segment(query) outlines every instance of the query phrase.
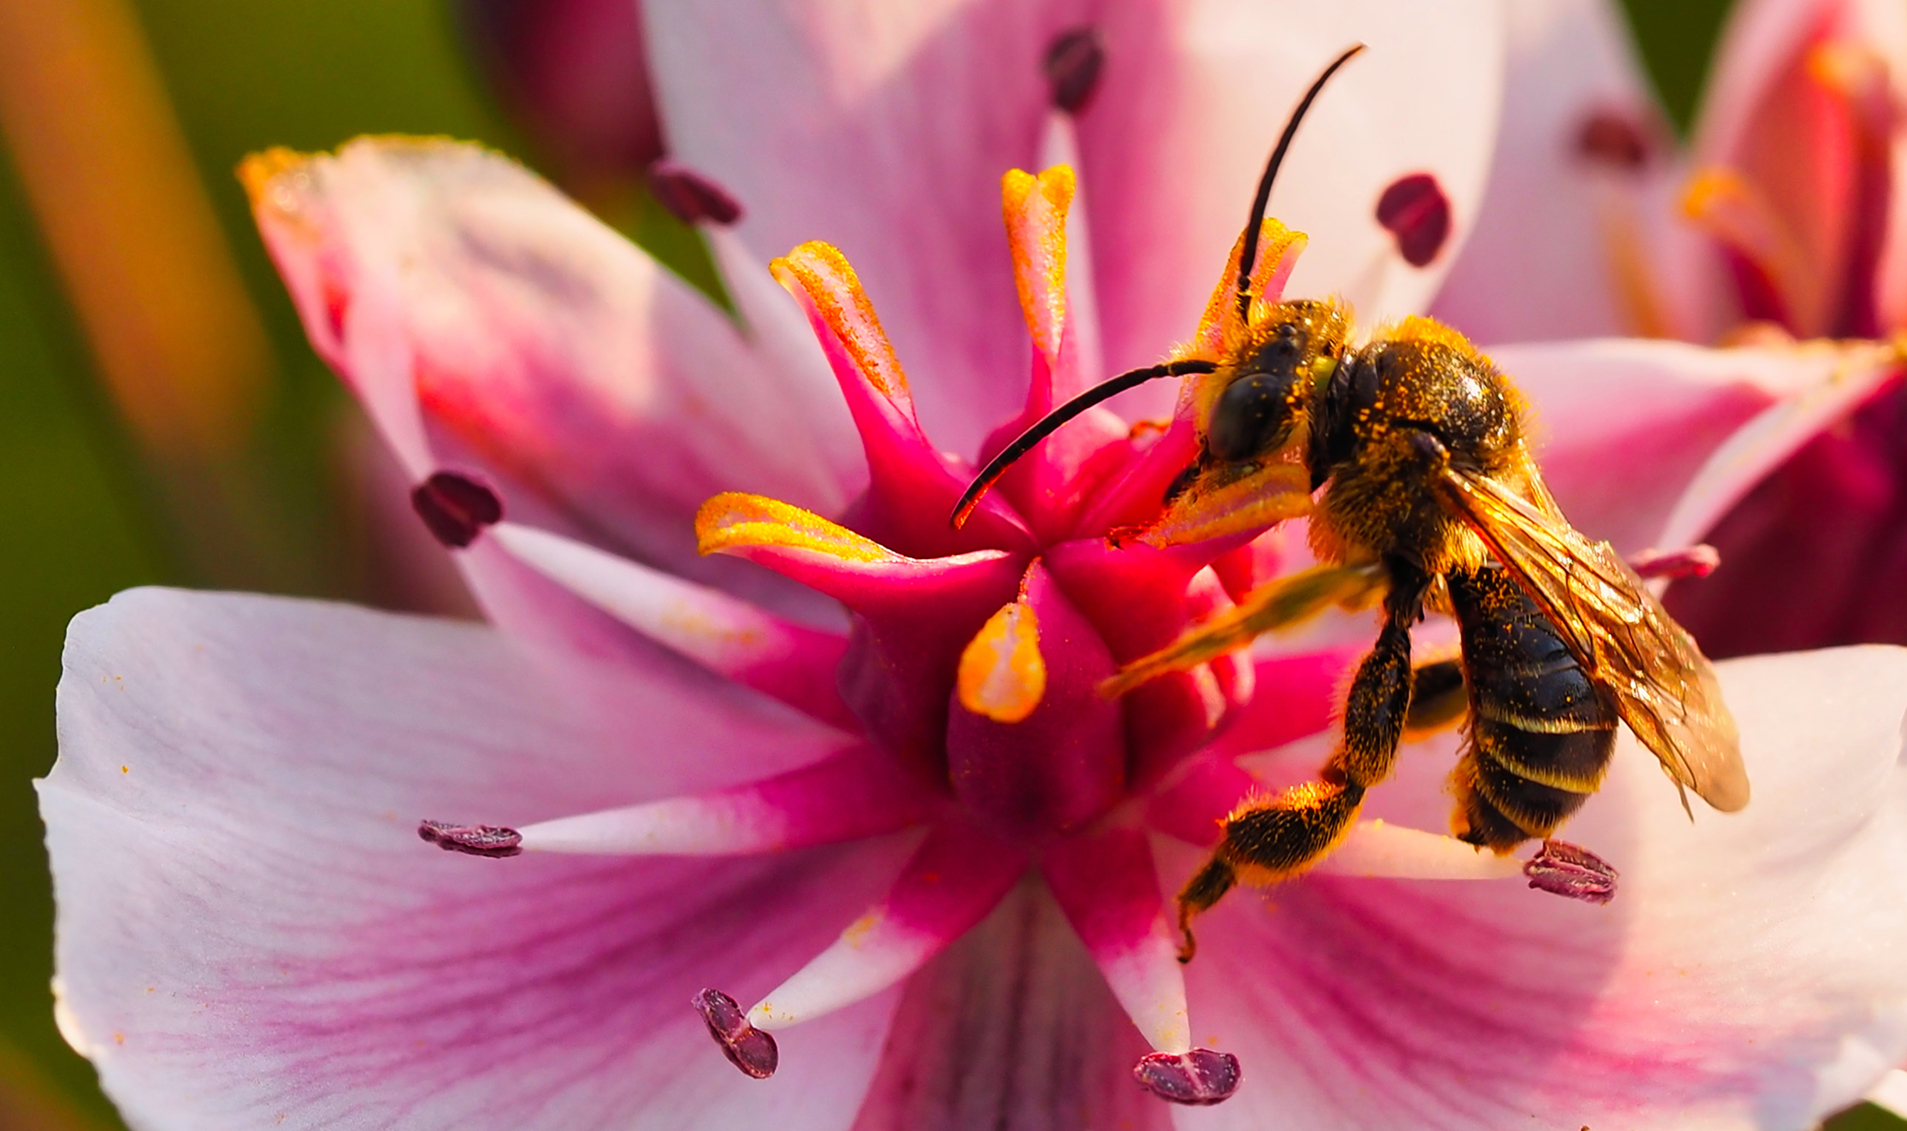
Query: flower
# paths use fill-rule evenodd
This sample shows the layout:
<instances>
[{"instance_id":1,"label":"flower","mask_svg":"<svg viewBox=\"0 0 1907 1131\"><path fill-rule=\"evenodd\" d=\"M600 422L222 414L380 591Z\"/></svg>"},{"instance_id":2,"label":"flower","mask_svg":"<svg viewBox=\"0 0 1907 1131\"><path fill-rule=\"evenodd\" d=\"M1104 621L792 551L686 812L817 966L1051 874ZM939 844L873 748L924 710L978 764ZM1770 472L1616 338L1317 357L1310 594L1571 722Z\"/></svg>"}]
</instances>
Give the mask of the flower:
<instances>
[{"instance_id":1,"label":"flower","mask_svg":"<svg viewBox=\"0 0 1907 1131\"><path fill-rule=\"evenodd\" d=\"M1678 152L1645 86L1614 5L1597 0L1515 9L1508 109L1483 219L1436 311L1486 343L1631 333L1704 341L1797 338L1895 338L1907 328L1907 260L1893 201L1901 178L1897 117L1907 83L1907 20L1894 5L1853 0L1747 0L1736 9L1722 38L1692 144ZM1670 589L1667 605L1713 654L1727 656L1868 641L1907 642L1907 599L1893 582L1907 564L1907 390L1897 377L1819 417L1817 430L1771 458L1755 488L1704 536L1718 548L1722 567L1713 577Z\"/></svg>"},{"instance_id":2,"label":"flower","mask_svg":"<svg viewBox=\"0 0 1907 1131\"><path fill-rule=\"evenodd\" d=\"M511 116L548 155L565 187L586 197L600 194L606 184L633 180L662 154L663 142L646 70L640 14L627 0L463 0L454 7L472 53Z\"/></svg>"},{"instance_id":3,"label":"flower","mask_svg":"<svg viewBox=\"0 0 1907 1131\"><path fill-rule=\"evenodd\" d=\"M1454 735L1414 743L1344 848L1266 903L1236 895L1202 921L1201 956L1181 968L1163 904L1249 789L1307 778L1319 763L1339 677L1370 636L1348 616L1110 703L1096 681L1301 554L1287 531L1115 530L1156 516L1185 431L1088 418L1017 470L958 533L944 522L974 456L1098 373L1210 347L1203 311L1266 140L1316 63L1358 37L1372 53L1319 103L1275 206L1314 240L1268 224L1262 286L1348 291L1376 318L1421 306L1452 255L1427 233L1466 231L1482 180L1496 62L1494 6L1116 12L1084 31L1055 12L890 9L877 28L828 4L759 8L650 12L668 134L708 196L739 204L739 223L703 219L737 322L509 161L447 142L358 141L332 157L263 156L246 171L262 228L316 346L359 395L412 478L417 513L456 554L492 624L471 625L274 598L136 590L75 622L61 692L62 759L41 788L59 899L59 1017L137 1127L426 1126L1165 1127L1171 1099L1227 1102L1179 1118L1216 1125L1525 1126L1532 1114L1598 1124L1801 1127L1857 1095L1906 1051L1907 977L1863 943L1907 919L1907 897L1882 864L1907 833L1899 755L1907 656L1890 648L1759 659L1721 669L1759 797L1744 815L1688 821L1642 751L1624 746L1603 791L1570 828L1621 865L1622 895L1602 908L1496 881L1520 869L1440 836ZM1869 353L1599 343L1501 351L1550 428L1545 465L1568 512L1627 552L1672 541L1746 489L1739 467L1885 368ZM1104 44L1098 86L1079 76L1081 35ZM1620 399L1584 396L1583 368L1605 369Z\"/></svg>"}]
</instances>

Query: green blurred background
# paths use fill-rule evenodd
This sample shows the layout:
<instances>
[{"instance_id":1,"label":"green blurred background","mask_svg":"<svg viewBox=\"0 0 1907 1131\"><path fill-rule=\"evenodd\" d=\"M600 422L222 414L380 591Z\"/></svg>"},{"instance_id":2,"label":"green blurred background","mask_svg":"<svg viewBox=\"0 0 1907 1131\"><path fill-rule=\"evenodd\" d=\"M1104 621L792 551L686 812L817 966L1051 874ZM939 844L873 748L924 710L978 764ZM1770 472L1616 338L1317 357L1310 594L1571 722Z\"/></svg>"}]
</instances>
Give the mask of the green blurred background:
<instances>
[{"instance_id":1,"label":"green blurred background","mask_svg":"<svg viewBox=\"0 0 1907 1131\"><path fill-rule=\"evenodd\" d=\"M83 319L65 299L54 252L29 205L22 145L0 162L0 586L0 822L14 846L0 866L0 1129L117 1126L88 1065L65 1047L52 1025L49 993L51 904L31 781L54 760L53 692L64 625L70 616L128 586L151 583L258 588L389 603L425 600L382 584L359 487L349 481L353 408L312 352L252 230L245 198L232 172L242 155L274 144L318 150L365 132L429 133L472 138L534 157L488 98L465 53L447 0L133 0L137 28L158 75L264 335L253 386L259 403L248 443L204 467L152 457L99 379ZM1627 1L1643 52L1672 115L1685 124L1727 0ZM694 274L695 248L652 206L625 198L614 221ZM1907 1126L1872 1108L1837 1119L1835 1130ZM0 0L35 14L83 0Z\"/></svg>"}]
</instances>

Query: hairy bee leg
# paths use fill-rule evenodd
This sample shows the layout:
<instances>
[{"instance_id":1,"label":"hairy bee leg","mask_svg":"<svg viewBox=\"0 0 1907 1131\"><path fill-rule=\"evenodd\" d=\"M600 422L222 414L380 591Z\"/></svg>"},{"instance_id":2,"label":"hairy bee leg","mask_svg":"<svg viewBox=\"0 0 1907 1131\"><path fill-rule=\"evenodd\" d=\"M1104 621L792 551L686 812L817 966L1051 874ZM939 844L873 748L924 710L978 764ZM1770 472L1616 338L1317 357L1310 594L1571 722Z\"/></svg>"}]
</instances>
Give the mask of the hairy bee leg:
<instances>
[{"instance_id":1,"label":"hairy bee leg","mask_svg":"<svg viewBox=\"0 0 1907 1131\"><path fill-rule=\"evenodd\" d=\"M1384 603L1386 618L1374 650L1361 662L1347 697L1343 738L1316 781L1294 787L1275 797L1247 803L1224 820L1221 840L1210 860L1178 895L1182 960L1189 960L1197 947L1189 925L1193 916L1211 907L1238 880L1271 881L1299 873L1327 853L1350 830L1367 789L1383 780L1392 770L1413 694L1409 627L1419 619L1431 578L1408 562L1386 561L1391 584Z\"/></svg>"},{"instance_id":2,"label":"hairy bee leg","mask_svg":"<svg viewBox=\"0 0 1907 1131\"><path fill-rule=\"evenodd\" d=\"M1237 883L1237 872L1222 854L1215 856L1188 881L1178 898L1178 925L1181 935L1178 959L1181 963L1190 963L1196 952L1196 939L1190 927L1190 920L1194 915L1210 908Z\"/></svg>"},{"instance_id":3,"label":"hairy bee leg","mask_svg":"<svg viewBox=\"0 0 1907 1131\"><path fill-rule=\"evenodd\" d=\"M1412 673L1413 690L1411 704L1405 720L1404 733L1406 738L1415 739L1453 726L1460 722L1469 711L1469 697L1460 659L1453 658L1432 661L1416 666Z\"/></svg>"}]
</instances>

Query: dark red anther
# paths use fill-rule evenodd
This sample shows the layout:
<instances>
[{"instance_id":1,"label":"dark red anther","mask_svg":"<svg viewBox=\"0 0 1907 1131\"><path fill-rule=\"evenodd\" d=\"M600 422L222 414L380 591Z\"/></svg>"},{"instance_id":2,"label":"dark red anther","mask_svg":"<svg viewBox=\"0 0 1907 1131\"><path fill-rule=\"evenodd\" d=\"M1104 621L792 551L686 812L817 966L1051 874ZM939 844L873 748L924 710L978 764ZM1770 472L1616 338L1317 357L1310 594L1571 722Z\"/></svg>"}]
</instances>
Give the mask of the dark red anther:
<instances>
[{"instance_id":1,"label":"dark red anther","mask_svg":"<svg viewBox=\"0 0 1907 1131\"><path fill-rule=\"evenodd\" d=\"M1133 1068L1134 1079L1147 1091L1167 1101L1192 1106L1210 1106L1224 1101L1236 1091L1242 1076L1239 1061L1234 1055L1206 1048L1195 1048L1184 1054L1156 1052L1142 1057Z\"/></svg>"},{"instance_id":2,"label":"dark red anther","mask_svg":"<svg viewBox=\"0 0 1907 1131\"><path fill-rule=\"evenodd\" d=\"M722 1049L727 1059L745 1074L754 1079L767 1079L773 1075L778 1065L778 1046L771 1035L752 1026L734 998L716 990L705 988L692 998L691 1004L702 1017L712 1037Z\"/></svg>"},{"instance_id":3,"label":"dark red anther","mask_svg":"<svg viewBox=\"0 0 1907 1131\"><path fill-rule=\"evenodd\" d=\"M1672 551L1646 550L1630 558L1628 563L1638 576L1645 579L1666 578L1671 580L1708 577L1720 564L1720 554L1713 546L1703 543Z\"/></svg>"},{"instance_id":4,"label":"dark red anther","mask_svg":"<svg viewBox=\"0 0 1907 1131\"><path fill-rule=\"evenodd\" d=\"M690 224L706 221L722 226L733 224L741 217L742 210L738 201L714 181L671 159L664 158L649 165L647 176L650 190L660 203L679 219Z\"/></svg>"},{"instance_id":5,"label":"dark red anther","mask_svg":"<svg viewBox=\"0 0 1907 1131\"><path fill-rule=\"evenodd\" d=\"M412 490L411 499L415 511L436 538L447 547L462 548L471 544L483 528L502 520L502 507L499 497L490 487L469 476L440 470Z\"/></svg>"},{"instance_id":6,"label":"dark red anther","mask_svg":"<svg viewBox=\"0 0 1907 1131\"><path fill-rule=\"evenodd\" d=\"M1595 854L1579 846L1555 840L1546 840L1540 852L1524 865L1523 871L1531 888L1595 904L1607 904L1615 897L1618 872Z\"/></svg>"},{"instance_id":7,"label":"dark red anther","mask_svg":"<svg viewBox=\"0 0 1907 1131\"><path fill-rule=\"evenodd\" d=\"M420 838L445 850L492 858L506 858L521 854L521 836L515 829L499 826L478 825L464 826L432 821L421 821L418 830Z\"/></svg>"},{"instance_id":8,"label":"dark red anther","mask_svg":"<svg viewBox=\"0 0 1907 1131\"><path fill-rule=\"evenodd\" d=\"M1375 213L1378 223L1392 233L1396 239L1400 255L1413 266L1424 267L1435 258L1449 235L1451 224L1450 202L1432 174L1415 172L1395 180L1381 195Z\"/></svg>"},{"instance_id":9,"label":"dark red anther","mask_svg":"<svg viewBox=\"0 0 1907 1131\"><path fill-rule=\"evenodd\" d=\"M1647 165L1653 154L1653 145L1648 132L1630 116L1614 110L1602 109L1590 114L1580 125L1575 142L1577 153L1594 164L1626 172L1638 171Z\"/></svg>"},{"instance_id":10,"label":"dark red anther","mask_svg":"<svg viewBox=\"0 0 1907 1131\"><path fill-rule=\"evenodd\" d=\"M1096 90L1104 67L1105 53L1103 42L1096 28L1088 26L1070 30L1056 37L1047 51L1043 64L1044 73L1050 84L1052 105L1067 113L1077 115L1089 104Z\"/></svg>"}]
</instances>

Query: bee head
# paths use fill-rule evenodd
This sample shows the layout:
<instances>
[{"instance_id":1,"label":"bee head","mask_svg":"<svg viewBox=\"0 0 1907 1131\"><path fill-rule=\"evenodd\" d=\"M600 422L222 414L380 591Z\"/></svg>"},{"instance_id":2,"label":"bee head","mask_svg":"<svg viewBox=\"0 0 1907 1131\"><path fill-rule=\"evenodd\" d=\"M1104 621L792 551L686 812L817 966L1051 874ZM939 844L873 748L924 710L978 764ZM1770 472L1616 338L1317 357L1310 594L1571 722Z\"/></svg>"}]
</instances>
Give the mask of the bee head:
<instances>
[{"instance_id":1,"label":"bee head","mask_svg":"<svg viewBox=\"0 0 1907 1131\"><path fill-rule=\"evenodd\" d=\"M1219 464L1253 461L1281 448L1292 438L1293 430L1307 420L1318 390L1328 381L1344 351L1349 323L1343 308L1333 302L1302 300L1277 304L1253 326L1245 342L1210 380L1214 391L1202 429L1206 456Z\"/></svg>"}]
</instances>

